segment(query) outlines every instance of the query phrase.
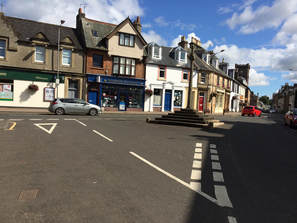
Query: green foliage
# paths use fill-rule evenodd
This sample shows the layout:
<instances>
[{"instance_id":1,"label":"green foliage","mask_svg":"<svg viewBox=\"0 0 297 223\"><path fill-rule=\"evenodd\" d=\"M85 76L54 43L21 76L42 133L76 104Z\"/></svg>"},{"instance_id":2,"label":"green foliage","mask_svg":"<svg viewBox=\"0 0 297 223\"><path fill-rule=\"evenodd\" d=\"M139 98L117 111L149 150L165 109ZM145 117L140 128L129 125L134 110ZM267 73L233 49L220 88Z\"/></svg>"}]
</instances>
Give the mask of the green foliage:
<instances>
[{"instance_id":1,"label":"green foliage","mask_svg":"<svg viewBox=\"0 0 297 223\"><path fill-rule=\"evenodd\" d=\"M270 100L268 96L262 96L258 99L266 105L269 105L270 104Z\"/></svg>"}]
</instances>

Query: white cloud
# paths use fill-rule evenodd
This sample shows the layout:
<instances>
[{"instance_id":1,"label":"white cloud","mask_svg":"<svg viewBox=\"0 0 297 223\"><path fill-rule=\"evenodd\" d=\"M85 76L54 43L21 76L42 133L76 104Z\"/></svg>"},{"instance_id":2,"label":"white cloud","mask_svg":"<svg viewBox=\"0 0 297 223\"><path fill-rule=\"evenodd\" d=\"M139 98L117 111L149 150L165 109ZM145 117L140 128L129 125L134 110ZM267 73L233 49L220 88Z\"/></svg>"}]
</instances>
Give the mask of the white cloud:
<instances>
[{"instance_id":1,"label":"white cloud","mask_svg":"<svg viewBox=\"0 0 297 223\"><path fill-rule=\"evenodd\" d=\"M164 17L160 16L154 19L154 20L157 24L158 25L162 27L165 27L169 25L169 22L165 21Z\"/></svg>"},{"instance_id":2,"label":"white cloud","mask_svg":"<svg viewBox=\"0 0 297 223\"><path fill-rule=\"evenodd\" d=\"M249 86L265 86L269 85L269 82L270 78L263 73L258 73L255 69L251 68L250 70L249 77Z\"/></svg>"},{"instance_id":3,"label":"white cloud","mask_svg":"<svg viewBox=\"0 0 297 223\"><path fill-rule=\"evenodd\" d=\"M81 3L81 0L62 0L64 1L56 0L47 1L39 0L25 0L27 1L19 0L8 0L6 6L7 15L12 16L35 20L54 24L58 24L61 19L66 21L65 25L75 27L75 22L78 9ZM86 17L92 19L113 23L119 23L127 17L129 16L132 17L139 16L143 15L143 10L140 6L138 0L112 0L108 1L104 0L88 0L88 5L86 9Z\"/></svg>"},{"instance_id":4,"label":"white cloud","mask_svg":"<svg viewBox=\"0 0 297 223\"><path fill-rule=\"evenodd\" d=\"M158 44L163 46L167 46L167 41L164 39L158 34L154 31L153 30L149 30L146 34L146 32L143 32L142 34L144 38L147 42L147 43L154 42Z\"/></svg>"},{"instance_id":5,"label":"white cloud","mask_svg":"<svg viewBox=\"0 0 297 223\"><path fill-rule=\"evenodd\" d=\"M291 72L287 74L283 74L282 77L287 80L289 80L295 83L297 83L297 72L295 71L296 72Z\"/></svg>"},{"instance_id":6,"label":"white cloud","mask_svg":"<svg viewBox=\"0 0 297 223\"><path fill-rule=\"evenodd\" d=\"M206 49L210 49L209 48L214 46L213 42L210 40L206 41L208 42L202 44L202 47Z\"/></svg>"},{"instance_id":7,"label":"white cloud","mask_svg":"<svg viewBox=\"0 0 297 223\"><path fill-rule=\"evenodd\" d=\"M142 24L142 28L151 28L152 26L152 25L148 23L149 24Z\"/></svg>"},{"instance_id":8,"label":"white cloud","mask_svg":"<svg viewBox=\"0 0 297 223\"><path fill-rule=\"evenodd\" d=\"M268 28L276 28L280 26L285 20L297 11L297 0L275 0L271 6L263 5L258 6L254 11L251 4L247 4L243 9L243 11L239 13L237 12L233 13L232 17L227 20L226 23L231 29L235 29L238 25L240 27L239 32L246 34L254 33Z\"/></svg>"},{"instance_id":9,"label":"white cloud","mask_svg":"<svg viewBox=\"0 0 297 223\"><path fill-rule=\"evenodd\" d=\"M234 11L233 10L231 7L219 7L217 11L219 14L226 14Z\"/></svg>"}]
</instances>

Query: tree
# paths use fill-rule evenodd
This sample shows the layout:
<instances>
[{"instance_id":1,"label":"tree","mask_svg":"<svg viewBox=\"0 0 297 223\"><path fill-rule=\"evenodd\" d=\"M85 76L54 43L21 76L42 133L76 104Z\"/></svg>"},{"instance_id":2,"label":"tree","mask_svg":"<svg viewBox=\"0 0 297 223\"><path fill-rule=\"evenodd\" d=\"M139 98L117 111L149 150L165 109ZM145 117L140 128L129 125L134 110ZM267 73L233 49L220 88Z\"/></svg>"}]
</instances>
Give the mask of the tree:
<instances>
[{"instance_id":1,"label":"tree","mask_svg":"<svg viewBox=\"0 0 297 223\"><path fill-rule=\"evenodd\" d=\"M259 101L263 102L265 105L269 105L270 103L269 104L270 100L268 96L261 96L259 99Z\"/></svg>"}]
</instances>

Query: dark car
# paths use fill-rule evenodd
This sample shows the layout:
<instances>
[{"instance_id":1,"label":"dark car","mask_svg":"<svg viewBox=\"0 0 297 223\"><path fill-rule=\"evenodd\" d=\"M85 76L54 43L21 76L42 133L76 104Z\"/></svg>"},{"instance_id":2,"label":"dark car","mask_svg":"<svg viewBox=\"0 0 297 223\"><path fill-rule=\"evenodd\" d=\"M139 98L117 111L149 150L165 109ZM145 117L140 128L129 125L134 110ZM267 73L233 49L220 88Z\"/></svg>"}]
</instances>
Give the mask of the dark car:
<instances>
[{"instance_id":1,"label":"dark car","mask_svg":"<svg viewBox=\"0 0 297 223\"><path fill-rule=\"evenodd\" d=\"M296 128L297 126L297 108L296 108L292 110L287 112L284 117L284 121L285 125L289 125L292 128Z\"/></svg>"},{"instance_id":2,"label":"dark car","mask_svg":"<svg viewBox=\"0 0 297 223\"><path fill-rule=\"evenodd\" d=\"M246 115L251 116L249 115L253 116L257 116L260 117L262 113L262 111L258 108L255 106L247 106L242 110L242 114L241 114L242 116Z\"/></svg>"}]
</instances>

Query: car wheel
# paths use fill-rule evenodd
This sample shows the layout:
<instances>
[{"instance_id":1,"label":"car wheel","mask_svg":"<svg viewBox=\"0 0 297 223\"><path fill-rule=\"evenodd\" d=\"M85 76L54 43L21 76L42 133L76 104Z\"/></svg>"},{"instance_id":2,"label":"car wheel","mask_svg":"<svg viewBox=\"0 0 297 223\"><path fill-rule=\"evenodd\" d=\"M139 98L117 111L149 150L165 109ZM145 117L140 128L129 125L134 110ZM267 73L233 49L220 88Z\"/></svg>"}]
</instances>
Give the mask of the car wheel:
<instances>
[{"instance_id":1,"label":"car wheel","mask_svg":"<svg viewBox=\"0 0 297 223\"><path fill-rule=\"evenodd\" d=\"M241 116L244 116L244 114L241 114Z\"/></svg>"},{"instance_id":2,"label":"car wheel","mask_svg":"<svg viewBox=\"0 0 297 223\"><path fill-rule=\"evenodd\" d=\"M92 117L93 116L97 115L97 110L95 109L90 109L89 113Z\"/></svg>"},{"instance_id":3,"label":"car wheel","mask_svg":"<svg viewBox=\"0 0 297 223\"><path fill-rule=\"evenodd\" d=\"M257 116L260 117L261 117L261 113Z\"/></svg>"},{"instance_id":4,"label":"car wheel","mask_svg":"<svg viewBox=\"0 0 297 223\"><path fill-rule=\"evenodd\" d=\"M64 109L59 107L59 108L56 109L55 112L56 115L61 115L65 114L65 110Z\"/></svg>"},{"instance_id":5,"label":"car wheel","mask_svg":"<svg viewBox=\"0 0 297 223\"><path fill-rule=\"evenodd\" d=\"M290 121L290 128L293 128L294 126L292 121Z\"/></svg>"}]
</instances>

